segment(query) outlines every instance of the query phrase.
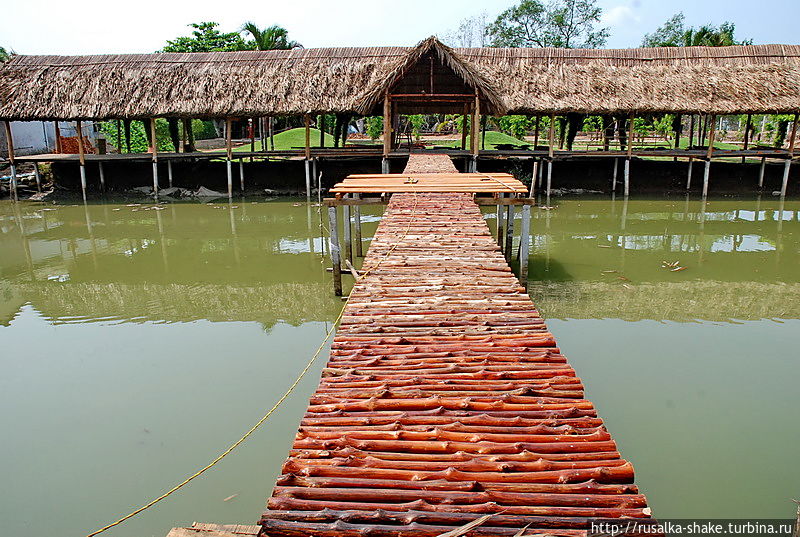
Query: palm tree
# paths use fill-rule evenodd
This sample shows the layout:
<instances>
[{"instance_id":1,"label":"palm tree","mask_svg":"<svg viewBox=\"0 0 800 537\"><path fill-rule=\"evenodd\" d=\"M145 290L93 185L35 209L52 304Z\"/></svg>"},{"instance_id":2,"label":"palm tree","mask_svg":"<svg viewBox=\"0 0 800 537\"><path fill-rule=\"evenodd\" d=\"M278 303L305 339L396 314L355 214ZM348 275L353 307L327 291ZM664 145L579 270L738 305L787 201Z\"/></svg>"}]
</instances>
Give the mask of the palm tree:
<instances>
[{"instance_id":1,"label":"palm tree","mask_svg":"<svg viewBox=\"0 0 800 537\"><path fill-rule=\"evenodd\" d=\"M301 44L295 41L288 40L288 31L283 27L276 25L261 29L253 22L246 22L242 27L242 31L249 33L252 37L256 50L285 50L297 48L302 48Z\"/></svg>"}]
</instances>

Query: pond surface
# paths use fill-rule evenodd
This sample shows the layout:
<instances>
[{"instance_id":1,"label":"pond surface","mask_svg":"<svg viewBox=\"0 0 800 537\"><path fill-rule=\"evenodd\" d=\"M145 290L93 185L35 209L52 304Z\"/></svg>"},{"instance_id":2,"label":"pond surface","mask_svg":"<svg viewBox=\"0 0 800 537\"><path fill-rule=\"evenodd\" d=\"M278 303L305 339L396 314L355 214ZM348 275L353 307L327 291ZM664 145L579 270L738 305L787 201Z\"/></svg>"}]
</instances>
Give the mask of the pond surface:
<instances>
[{"instance_id":1,"label":"pond surface","mask_svg":"<svg viewBox=\"0 0 800 537\"><path fill-rule=\"evenodd\" d=\"M321 252L323 242L317 207L286 199L260 202L147 204L107 203L73 206L0 202L0 431L0 520L9 536L46 535L56 520L60 535L82 536L150 500L210 461L261 417L302 370L340 310ZM553 210L534 209L530 291L627 459L635 464L638 482L659 518L793 517L791 498L800 497L800 467L797 463L800 355L800 202L767 198L743 200L611 200L604 198L562 199ZM324 354L271 421L224 462L164 502L108 534L123 537L163 537L171 526L195 521L256 523L328 353ZM372 234L382 210L365 208L365 236ZM494 213L486 210L487 221L494 227Z\"/></svg>"}]
</instances>

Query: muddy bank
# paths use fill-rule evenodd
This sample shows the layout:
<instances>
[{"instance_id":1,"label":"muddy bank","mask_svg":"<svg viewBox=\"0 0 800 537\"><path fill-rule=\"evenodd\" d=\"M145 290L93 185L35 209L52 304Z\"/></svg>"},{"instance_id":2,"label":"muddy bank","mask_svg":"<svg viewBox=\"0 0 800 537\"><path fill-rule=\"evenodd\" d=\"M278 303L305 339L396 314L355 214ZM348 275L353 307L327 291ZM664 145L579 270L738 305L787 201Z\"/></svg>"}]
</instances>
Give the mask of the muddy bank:
<instances>
[{"instance_id":1,"label":"muddy bank","mask_svg":"<svg viewBox=\"0 0 800 537\"><path fill-rule=\"evenodd\" d=\"M304 162L300 160L265 162L244 162L245 187L248 192L270 189L280 193L300 193L305 191L305 175ZM552 185L553 189L582 189L610 193L613 170L613 159L583 159L558 161L553 164ZM673 193L686 191L688 162L681 162L632 159L630 193ZM759 163L711 162L709 194L758 192ZM222 192L227 192L227 172L225 162L195 161L175 161L173 165L173 184L178 187L196 189L201 186ZM122 192L138 186L152 185L152 165L147 162L106 162L104 167L108 191ZM322 187L327 189L350 173L380 173L380 158L354 158L345 160L321 160L317 171L322 173ZM479 160L479 171L506 171L529 183L532 169L532 160ZM76 163L53 163L52 168L54 183L63 189L78 192L80 188L79 169ZM763 190L770 193L780 189L783 175L783 162L767 162ZM100 180L98 166L92 162L87 167L87 180L90 193L99 192ZM702 189L704 163L699 161L694 163L691 192L700 193ZM788 195L800 195L800 165L791 167ZM159 177L162 188L168 185L167 163L161 162L159 166ZM391 159L392 172L401 173L408 159ZM236 161L233 166L234 191L239 191L239 165ZM621 158L619 162L617 192L622 190L623 162ZM465 161L457 158L455 165L462 172L465 168Z\"/></svg>"}]
</instances>

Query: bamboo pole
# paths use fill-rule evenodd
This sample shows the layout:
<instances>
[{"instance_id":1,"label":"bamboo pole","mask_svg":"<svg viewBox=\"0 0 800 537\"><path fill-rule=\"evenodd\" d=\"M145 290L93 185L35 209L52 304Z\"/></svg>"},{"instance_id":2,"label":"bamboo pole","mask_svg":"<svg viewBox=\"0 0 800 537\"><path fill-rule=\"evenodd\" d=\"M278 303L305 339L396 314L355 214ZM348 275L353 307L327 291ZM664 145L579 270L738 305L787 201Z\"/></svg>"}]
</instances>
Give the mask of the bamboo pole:
<instances>
[{"instance_id":1,"label":"bamboo pole","mask_svg":"<svg viewBox=\"0 0 800 537\"><path fill-rule=\"evenodd\" d=\"M11 179L11 196L15 202L18 200L17 182L17 178L13 135L10 122L6 120L4 122L8 153L8 159L10 163Z\"/></svg>"},{"instance_id":2,"label":"bamboo pole","mask_svg":"<svg viewBox=\"0 0 800 537\"><path fill-rule=\"evenodd\" d=\"M82 129L82 123L79 119L76 123L76 131L79 154L79 169L83 201L86 202L87 198L87 192L86 194L87 185L85 163L85 150L83 142Z\"/></svg>"}]
</instances>

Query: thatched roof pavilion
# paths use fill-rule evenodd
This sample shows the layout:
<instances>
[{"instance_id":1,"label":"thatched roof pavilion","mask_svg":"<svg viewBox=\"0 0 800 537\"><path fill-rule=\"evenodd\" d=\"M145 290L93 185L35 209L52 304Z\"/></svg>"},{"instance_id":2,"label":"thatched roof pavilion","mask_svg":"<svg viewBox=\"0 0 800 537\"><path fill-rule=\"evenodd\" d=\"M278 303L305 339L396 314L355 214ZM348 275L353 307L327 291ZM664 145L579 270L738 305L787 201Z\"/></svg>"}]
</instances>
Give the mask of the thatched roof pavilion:
<instances>
[{"instance_id":1,"label":"thatched roof pavilion","mask_svg":"<svg viewBox=\"0 0 800 537\"><path fill-rule=\"evenodd\" d=\"M722 114L745 113L784 113L800 111L800 45L617 49L513 49L491 48L451 49L432 37L411 48L391 47L302 49L273 51L76 56L16 56L0 69L0 120L92 119L170 117L251 117L329 112L362 114L381 113L380 105L387 90L404 87L404 94L418 93L429 98L405 108L433 111L464 106L456 103L433 105L431 92L441 95L481 94L481 109L490 113L602 113L665 112Z\"/></svg>"}]
</instances>

